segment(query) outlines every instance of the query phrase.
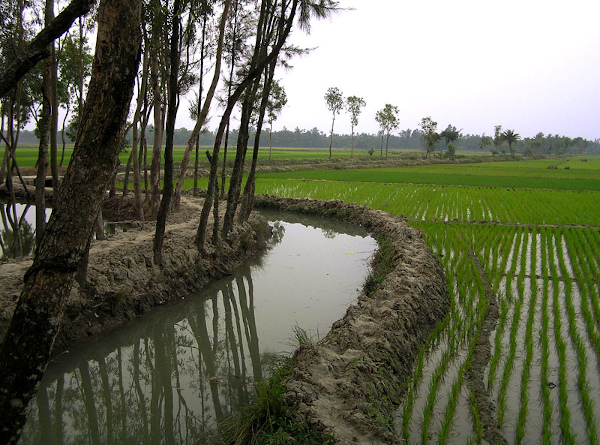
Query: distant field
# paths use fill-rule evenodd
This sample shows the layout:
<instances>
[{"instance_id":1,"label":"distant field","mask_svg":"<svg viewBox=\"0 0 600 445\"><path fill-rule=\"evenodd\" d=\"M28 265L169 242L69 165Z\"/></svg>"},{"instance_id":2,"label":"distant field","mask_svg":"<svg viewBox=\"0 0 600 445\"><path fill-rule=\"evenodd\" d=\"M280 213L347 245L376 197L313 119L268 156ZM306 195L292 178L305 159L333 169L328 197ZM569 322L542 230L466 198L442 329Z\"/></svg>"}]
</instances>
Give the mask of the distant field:
<instances>
[{"instance_id":1,"label":"distant field","mask_svg":"<svg viewBox=\"0 0 600 445\"><path fill-rule=\"evenodd\" d=\"M271 159L275 161L290 160L325 160L329 158L329 150L321 148L291 148L273 147L271 151ZM38 151L38 147L30 144L19 145L17 152L17 159L20 166L33 166L37 161ZM332 157L335 159L348 159L352 156L349 148L342 149L333 149ZM412 154L416 156L423 154L417 149L390 152L389 158L400 156L406 156ZM173 155L175 164L181 162L185 150L185 146L175 146ZM206 159L205 152L208 149L212 150L212 146L200 146L200 163L204 165L208 164ZM265 160L269 158L269 148L262 147L259 151L259 159ZM353 155L354 158L370 158L366 151L355 149ZM126 164L129 156L130 150L128 149L121 153L119 157L121 164ZM70 144L65 151L65 157L64 166L68 165L73 148ZM233 159L235 155L235 146L228 146L228 158ZM62 150L60 146L58 157L60 161ZM247 156L251 158L251 147ZM373 158L379 158L378 154L374 154ZM194 160L195 151L191 154ZM220 151L223 152L223 146ZM151 156L149 152L148 159Z\"/></svg>"},{"instance_id":2,"label":"distant field","mask_svg":"<svg viewBox=\"0 0 600 445\"><path fill-rule=\"evenodd\" d=\"M528 161L508 161L467 164L444 164L388 169L334 170L316 170L261 174L261 178L278 179L276 178L354 182L399 183L453 185L522 188L538 188L564 190L587 190L600 191L600 158L591 158L585 162L580 159L551 159Z\"/></svg>"}]
</instances>

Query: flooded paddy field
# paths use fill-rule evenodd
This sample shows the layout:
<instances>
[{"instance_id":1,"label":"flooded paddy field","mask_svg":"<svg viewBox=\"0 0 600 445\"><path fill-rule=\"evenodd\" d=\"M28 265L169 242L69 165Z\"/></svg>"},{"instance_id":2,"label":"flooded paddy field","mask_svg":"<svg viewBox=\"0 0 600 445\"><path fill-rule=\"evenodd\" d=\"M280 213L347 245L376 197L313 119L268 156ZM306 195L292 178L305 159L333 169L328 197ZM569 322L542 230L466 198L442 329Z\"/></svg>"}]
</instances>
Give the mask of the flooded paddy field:
<instances>
[{"instance_id":1,"label":"flooded paddy field","mask_svg":"<svg viewBox=\"0 0 600 445\"><path fill-rule=\"evenodd\" d=\"M546 178L540 188L489 187L484 183L471 186L440 184L410 184L394 181L390 170L390 182L365 182L337 173L335 180L313 180L270 176L262 182L262 192L286 196L345 200L404 216L412 226L418 228L444 268L452 303L450 315L442 322L421 351L406 388L406 394L396 413L393 426L399 443L423 444L508 443L600 443L600 241L600 193L593 190L566 190L561 182L559 191L548 188L552 183ZM578 164L572 159L568 176L577 180ZM516 162L520 175L527 175L527 163ZM590 181L590 163L585 163L581 174ZM533 172L528 183L536 183Z\"/></svg>"}]
</instances>

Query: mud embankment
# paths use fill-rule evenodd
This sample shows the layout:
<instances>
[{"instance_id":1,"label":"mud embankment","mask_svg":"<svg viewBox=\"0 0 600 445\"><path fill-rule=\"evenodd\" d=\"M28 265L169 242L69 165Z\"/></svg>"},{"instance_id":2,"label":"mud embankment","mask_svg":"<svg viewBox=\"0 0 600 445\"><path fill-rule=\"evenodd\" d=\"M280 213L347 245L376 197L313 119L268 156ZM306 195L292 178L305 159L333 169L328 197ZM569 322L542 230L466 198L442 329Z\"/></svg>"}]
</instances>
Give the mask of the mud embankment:
<instances>
[{"instance_id":1,"label":"mud embankment","mask_svg":"<svg viewBox=\"0 0 600 445\"><path fill-rule=\"evenodd\" d=\"M217 248L210 247L206 255L199 254L194 242L202 201L183 196L181 209L168 217L164 245L164 267L157 266L153 260L154 223L144 223L141 228L115 234L104 241L92 241L86 282L82 287L75 283L65 310L59 334L56 341L57 351L77 340L117 327L154 307L184 298L191 293L201 289L211 282L223 278L265 246L271 231L266 221L256 214L252 215L248 223L236 226L231 235L229 244L223 243ZM0 339L3 338L22 287L24 273L32 262L28 260L0 262ZM113 209L120 206L113 202ZM121 207L130 208L125 202Z\"/></svg>"},{"instance_id":2,"label":"mud embankment","mask_svg":"<svg viewBox=\"0 0 600 445\"><path fill-rule=\"evenodd\" d=\"M293 408L297 421L306 422L315 428L333 434L339 443L358 444L395 444L400 442L393 429L392 415L400 403L406 388L406 379L410 374L418 351L438 322L444 318L450 307L450 300L443 271L439 263L422 239L419 231L409 226L399 217L365 207L336 201L299 200L257 196L257 206L308 214L323 215L362 226L375 237L387 240L392 260L392 270L372 293L359 295L357 304L349 308L344 318L334 323L328 335L318 343L303 345L295 354L293 360L293 375L286 383L286 402Z\"/></svg>"}]
</instances>

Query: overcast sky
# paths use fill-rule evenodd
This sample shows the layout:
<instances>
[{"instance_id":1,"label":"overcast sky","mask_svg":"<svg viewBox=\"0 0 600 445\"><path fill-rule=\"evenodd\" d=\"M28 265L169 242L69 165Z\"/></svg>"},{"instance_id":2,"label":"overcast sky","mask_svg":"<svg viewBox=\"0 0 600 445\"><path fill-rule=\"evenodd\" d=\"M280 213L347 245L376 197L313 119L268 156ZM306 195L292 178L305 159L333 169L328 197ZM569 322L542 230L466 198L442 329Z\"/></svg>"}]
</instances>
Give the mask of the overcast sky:
<instances>
[{"instance_id":1,"label":"overcast sky","mask_svg":"<svg viewBox=\"0 0 600 445\"><path fill-rule=\"evenodd\" d=\"M340 6L354 10L341 11L329 20L314 21L310 36L294 29L290 42L307 47L317 47L311 54L293 60L294 70L277 73L287 93L289 101L273 128L308 129L317 128L328 134L332 123L323 96L329 87L336 86L346 95L363 97L367 104L359 119L358 132L376 133L378 128L373 115L388 102L400 108L400 129L417 128L422 117L431 116L440 130L451 124L470 134L493 134L494 125L499 124L505 129L513 129L524 137L540 132L592 139L600 138L600 0L505 0L501 2L482 0L340 0ZM337 117L335 130L339 133L350 133L349 115L344 113Z\"/></svg>"}]
</instances>

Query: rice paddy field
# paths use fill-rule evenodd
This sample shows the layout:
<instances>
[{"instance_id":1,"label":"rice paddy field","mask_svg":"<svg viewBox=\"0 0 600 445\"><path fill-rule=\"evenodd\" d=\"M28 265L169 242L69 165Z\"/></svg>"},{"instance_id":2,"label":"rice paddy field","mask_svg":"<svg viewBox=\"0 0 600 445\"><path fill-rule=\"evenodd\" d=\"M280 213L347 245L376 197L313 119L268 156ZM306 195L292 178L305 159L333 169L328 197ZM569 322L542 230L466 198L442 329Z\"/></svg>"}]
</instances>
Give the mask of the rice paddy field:
<instances>
[{"instance_id":1,"label":"rice paddy field","mask_svg":"<svg viewBox=\"0 0 600 445\"><path fill-rule=\"evenodd\" d=\"M543 443L600 444L600 158L565 158L528 161L481 163L469 165L435 165L398 169L295 172L259 175L256 192L303 198L337 199L366 205L405 217L410 224L419 229L444 268L452 304L450 315L439 325L420 354L406 390L406 397L393 419L397 433L408 444Z\"/></svg>"}]
</instances>

